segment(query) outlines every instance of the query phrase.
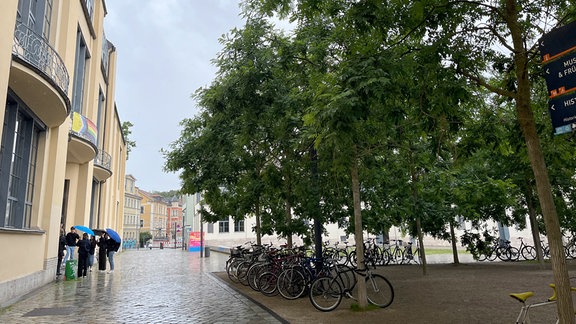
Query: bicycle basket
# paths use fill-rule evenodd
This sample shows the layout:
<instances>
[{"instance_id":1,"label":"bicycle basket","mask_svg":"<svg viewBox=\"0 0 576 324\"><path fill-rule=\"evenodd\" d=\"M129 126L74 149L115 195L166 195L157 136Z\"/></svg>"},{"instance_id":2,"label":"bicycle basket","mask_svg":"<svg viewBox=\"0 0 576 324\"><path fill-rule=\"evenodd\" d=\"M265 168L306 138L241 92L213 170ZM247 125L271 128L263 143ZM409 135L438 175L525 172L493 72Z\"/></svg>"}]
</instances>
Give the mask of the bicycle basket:
<instances>
[{"instance_id":1,"label":"bicycle basket","mask_svg":"<svg viewBox=\"0 0 576 324\"><path fill-rule=\"evenodd\" d=\"M231 248L230 251L231 256L234 257L241 257L242 255L241 251L239 250L241 249L235 248Z\"/></svg>"}]
</instances>

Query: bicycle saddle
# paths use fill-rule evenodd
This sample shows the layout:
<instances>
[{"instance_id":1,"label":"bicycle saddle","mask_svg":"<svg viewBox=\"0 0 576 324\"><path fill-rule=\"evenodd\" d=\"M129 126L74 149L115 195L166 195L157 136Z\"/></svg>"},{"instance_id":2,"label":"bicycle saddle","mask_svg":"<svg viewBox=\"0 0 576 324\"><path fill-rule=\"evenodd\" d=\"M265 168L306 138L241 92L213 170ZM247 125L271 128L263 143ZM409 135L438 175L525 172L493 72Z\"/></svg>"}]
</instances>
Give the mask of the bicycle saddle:
<instances>
[{"instance_id":1,"label":"bicycle saddle","mask_svg":"<svg viewBox=\"0 0 576 324\"><path fill-rule=\"evenodd\" d=\"M534 295L534 292L523 292L521 293L510 293L509 296L523 303L530 297Z\"/></svg>"}]
</instances>

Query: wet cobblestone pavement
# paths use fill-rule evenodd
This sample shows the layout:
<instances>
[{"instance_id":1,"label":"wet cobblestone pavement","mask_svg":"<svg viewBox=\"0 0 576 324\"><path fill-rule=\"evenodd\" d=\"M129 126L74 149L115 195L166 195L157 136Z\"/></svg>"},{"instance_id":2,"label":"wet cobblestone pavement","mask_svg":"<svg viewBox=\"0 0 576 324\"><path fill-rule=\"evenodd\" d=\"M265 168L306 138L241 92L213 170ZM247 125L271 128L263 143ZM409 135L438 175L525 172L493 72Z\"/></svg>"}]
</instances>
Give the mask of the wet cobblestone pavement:
<instances>
[{"instance_id":1,"label":"wet cobblestone pavement","mask_svg":"<svg viewBox=\"0 0 576 324\"><path fill-rule=\"evenodd\" d=\"M75 280L58 280L28 295L23 300L0 311L0 323L190 323L282 323L278 319L216 278L210 272L223 271L227 255L213 252L209 258L200 258L199 253L186 252L179 249L141 249L121 252L115 256L115 273L109 274L93 270L86 278Z\"/></svg>"}]
</instances>

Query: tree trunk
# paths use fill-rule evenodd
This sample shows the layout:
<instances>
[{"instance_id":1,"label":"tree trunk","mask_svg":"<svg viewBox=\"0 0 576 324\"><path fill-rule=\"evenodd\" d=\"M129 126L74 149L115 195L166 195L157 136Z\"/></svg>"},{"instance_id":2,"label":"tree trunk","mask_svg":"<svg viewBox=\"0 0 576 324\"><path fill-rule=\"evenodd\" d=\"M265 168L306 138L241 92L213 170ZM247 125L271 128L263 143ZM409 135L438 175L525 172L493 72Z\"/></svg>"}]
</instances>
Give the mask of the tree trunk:
<instances>
[{"instance_id":1,"label":"tree trunk","mask_svg":"<svg viewBox=\"0 0 576 324\"><path fill-rule=\"evenodd\" d=\"M453 255L454 264L457 265L459 265L460 264L459 259L456 241L456 237L454 227L454 221L450 221L449 225L450 229L451 243Z\"/></svg>"},{"instance_id":2,"label":"tree trunk","mask_svg":"<svg viewBox=\"0 0 576 324\"><path fill-rule=\"evenodd\" d=\"M260 206L259 201L256 202L255 211L255 220L256 224L255 225L256 239L256 243L257 245L261 245L262 241L261 240L261 221L260 216L261 218L260 211Z\"/></svg>"},{"instance_id":3,"label":"tree trunk","mask_svg":"<svg viewBox=\"0 0 576 324\"><path fill-rule=\"evenodd\" d=\"M544 258L543 253L539 230L538 223L536 216L536 210L534 204L534 198L532 195L531 186L528 185L526 191L526 199L529 216L530 226L533 240L535 249L536 250L538 263L540 264L541 270L545 268Z\"/></svg>"},{"instance_id":4,"label":"tree trunk","mask_svg":"<svg viewBox=\"0 0 576 324\"><path fill-rule=\"evenodd\" d=\"M315 211L313 216L314 222L314 236L315 254L317 259L320 260L322 257L322 232L323 226L321 220L320 199L320 195L318 187L318 161L317 152L315 148L311 146L310 149L311 171L312 183L312 190L314 197L315 204L314 207ZM318 269L322 269L322 262L318 261L316 265Z\"/></svg>"},{"instance_id":5,"label":"tree trunk","mask_svg":"<svg viewBox=\"0 0 576 324\"><path fill-rule=\"evenodd\" d=\"M513 41L515 70L517 81L516 107L518 120L527 146L529 158L535 178L538 195L545 223L551 257L555 285L558 296L557 304L559 323L574 323L575 321L569 278L566 264L559 221L552 194L550 181L536 128L533 112L531 108L531 99L530 82L528 74L528 52L526 48L517 11L517 0L506 0L506 6L505 19L510 31L510 35Z\"/></svg>"},{"instance_id":6,"label":"tree trunk","mask_svg":"<svg viewBox=\"0 0 576 324\"><path fill-rule=\"evenodd\" d=\"M422 271L424 276L427 275L427 264L424 246L423 241L423 234L421 226L421 221L420 217L416 217L416 223L418 240L419 256L421 259Z\"/></svg>"},{"instance_id":7,"label":"tree trunk","mask_svg":"<svg viewBox=\"0 0 576 324\"><path fill-rule=\"evenodd\" d=\"M293 237L292 239L293 233L291 227L292 216L291 215L291 204L289 200L290 199L286 199L285 206L285 214L288 231L287 235L286 236L287 243L286 244L288 249L291 249L293 246Z\"/></svg>"},{"instance_id":8,"label":"tree trunk","mask_svg":"<svg viewBox=\"0 0 576 324\"><path fill-rule=\"evenodd\" d=\"M364 260L363 232L361 210L360 187L357 160L355 155L352 163L351 170L353 201L355 233L356 254L357 258L357 265L359 269L365 268ZM358 281L357 283L358 299L359 308L364 309L368 306L366 284L364 278L358 274L356 274Z\"/></svg>"},{"instance_id":9,"label":"tree trunk","mask_svg":"<svg viewBox=\"0 0 576 324\"><path fill-rule=\"evenodd\" d=\"M552 193L552 188L546 167L534 119L534 113L531 108L530 91L530 81L528 75L528 54L522 33L522 29L518 14L518 3L514 0L506 0L504 18L509 29L514 49L514 63L518 89L516 95L516 113L528 151L528 155L536 183L536 187L544 219L552 263L552 269L558 297L558 318L561 323L574 323L574 307L572 303L572 295L570 291L570 281L562 244L562 235Z\"/></svg>"}]
</instances>

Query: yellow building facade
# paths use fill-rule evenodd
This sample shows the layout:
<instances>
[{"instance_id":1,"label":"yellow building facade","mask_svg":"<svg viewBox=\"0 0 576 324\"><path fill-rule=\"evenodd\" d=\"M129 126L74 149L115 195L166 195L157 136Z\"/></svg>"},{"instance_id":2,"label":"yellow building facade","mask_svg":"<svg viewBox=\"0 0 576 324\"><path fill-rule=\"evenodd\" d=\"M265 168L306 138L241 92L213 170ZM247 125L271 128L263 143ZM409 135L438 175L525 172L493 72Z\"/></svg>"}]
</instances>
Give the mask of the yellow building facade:
<instances>
[{"instance_id":1,"label":"yellow building facade","mask_svg":"<svg viewBox=\"0 0 576 324\"><path fill-rule=\"evenodd\" d=\"M151 244L155 247L159 247L161 243L167 243L169 238L168 233L168 209L170 205L158 194L150 193L140 189L138 189L138 193L141 198L142 213L141 218L143 221L143 225L141 229L142 232L149 232L152 236L152 240Z\"/></svg>"},{"instance_id":2,"label":"yellow building facade","mask_svg":"<svg viewBox=\"0 0 576 324\"><path fill-rule=\"evenodd\" d=\"M82 225L94 228L112 228L122 234L123 221L126 144L123 137L121 123L114 100L115 88L116 51L112 43L107 40L103 29L106 7L105 0L1 0L0 8L0 98L5 104L5 110L0 115L1 148L0 153L0 244L0 253L0 308L16 301L25 294L54 280L56 276L59 231L62 226L68 231L71 226Z\"/></svg>"},{"instance_id":3,"label":"yellow building facade","mask_svg":"<svg viewBox=\"0 0 576 324\"><path fill-rule=\"evenodd\" d=\"M140 240L139 237L144 222L141 218L142 211L142 198L138 193L138 189L136 186L136 178L128 173L125 178L125 194L124 213L123 236L124 248L138 248Z\"/></svg>"}]
</instances>

